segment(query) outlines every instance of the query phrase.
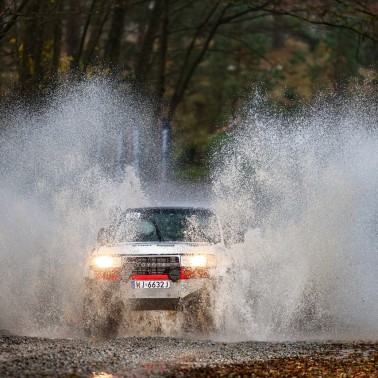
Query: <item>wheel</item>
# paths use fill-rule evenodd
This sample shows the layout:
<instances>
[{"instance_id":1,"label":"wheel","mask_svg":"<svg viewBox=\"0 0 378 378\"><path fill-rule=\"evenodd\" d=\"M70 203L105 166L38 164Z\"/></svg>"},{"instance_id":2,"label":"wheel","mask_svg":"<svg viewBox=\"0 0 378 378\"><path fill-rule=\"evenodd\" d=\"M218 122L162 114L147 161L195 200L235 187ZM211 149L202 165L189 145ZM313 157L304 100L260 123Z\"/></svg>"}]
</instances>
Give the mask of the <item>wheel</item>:
<instances>
[{"instance_id":1,"label":"wheel","mask_svg":"<svg viewBox=\"0 0 378 378\"><path fill-rule=\"evenodd\" d=\"M84 335L87 337L91 337L104 339L108 339L115 338L118 334L119 327L122 321L123 306L115 304L110 308L102 311L96 311L86 300L84 303L83 317L84 329Z\"/></svg>"},{"instance_id":2,"label":"wheel","mask_svg":"<svg viewBox=\"0 0 378 378\"><path fill-rule=\"evenodd\" d=\"M117 297L115 293L110 289L105 290L95 285L90 284L87 288L83 306L83 330L86 337L103 338L107 339L116 337L124 316L124 305Z\"/></svg>"},{"instance_id":3,"label":"wheel","mask_svg":"<svg viewBox=\"0 0 378 378\"><path fill-rule=\"evenodd\" d=\"M215 317L215 304L214 295L209 289L203 289L199 294L185 300L182 307L184 316L183 327L184 333L190 333L195 332L208 334L210 333L214 333L219 330L217 324Z\"/></svg>"}]
</instances>

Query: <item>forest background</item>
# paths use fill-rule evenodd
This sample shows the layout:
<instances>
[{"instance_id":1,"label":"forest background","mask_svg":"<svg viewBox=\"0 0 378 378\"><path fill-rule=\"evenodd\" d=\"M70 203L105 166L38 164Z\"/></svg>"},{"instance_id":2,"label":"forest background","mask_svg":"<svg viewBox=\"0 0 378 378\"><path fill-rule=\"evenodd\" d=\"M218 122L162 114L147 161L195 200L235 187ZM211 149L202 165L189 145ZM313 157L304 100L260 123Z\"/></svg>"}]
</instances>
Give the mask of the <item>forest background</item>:
<instances>
[{"instance_id":1,"label":"forest background","mask_svg":"<svg viewBox=\"0 0 378 378\"><path fill-rule=\"evenodd\" d=\"M311 1L279 0L222 1L174 0L0 0L0 102L3 107L16 98L32 106L42 106L45 98L65 82L98 75L111 77L122 91L137 93L152 109L152 119L159 141L164 130L171 136L169 155L170 165L176 168L170 175L177 180L192 180L206 178L208 171L208 161L211 149L220 143L230 129L238 122L239 110L248 99L253 88L258 87L274 109L287 113L297 112L314 101L320 92L334 96L352 94L358 86L371 93L376 92L378 76L376 63L378 56L378 2L374 0L315 0Z\"/></svg>"}]
</instances>

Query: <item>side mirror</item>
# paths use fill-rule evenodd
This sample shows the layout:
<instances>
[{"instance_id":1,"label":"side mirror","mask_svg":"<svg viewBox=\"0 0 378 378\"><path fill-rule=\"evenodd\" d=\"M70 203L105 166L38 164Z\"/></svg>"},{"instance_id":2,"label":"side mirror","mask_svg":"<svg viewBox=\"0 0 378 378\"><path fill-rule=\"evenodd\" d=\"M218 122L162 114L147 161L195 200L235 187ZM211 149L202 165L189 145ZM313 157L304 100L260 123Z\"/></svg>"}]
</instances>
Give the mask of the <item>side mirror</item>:
<instances>
[{"instance_id":1,"label":"side mirror","mask_svg":"<svg viewBox=\"0 0 378 378\"><path fill-rule=\"evenodd\" d=\"M97 242L100 244L107 244L109 241L109 234L107 229L105 228L101 228L98 233L97 238Z\"/></svg>"}]
</instances>

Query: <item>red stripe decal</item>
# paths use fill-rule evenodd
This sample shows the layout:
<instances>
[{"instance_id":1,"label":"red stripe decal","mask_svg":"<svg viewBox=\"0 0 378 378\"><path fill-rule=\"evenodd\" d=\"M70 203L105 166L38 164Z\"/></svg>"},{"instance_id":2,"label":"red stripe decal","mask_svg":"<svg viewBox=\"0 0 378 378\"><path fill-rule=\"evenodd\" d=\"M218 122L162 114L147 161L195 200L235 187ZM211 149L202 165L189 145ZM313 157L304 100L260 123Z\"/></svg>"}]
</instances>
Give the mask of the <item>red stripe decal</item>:
<instances>
[{"instance_id":1,"label":"red stripe decal","mask_svg":"<svg viewBox=\"0 0 378 378\"><path fill-rule=\"evenodd\" d=\"M169 279L167 274L156 274L154 275L133 275L131 276L131 280L167 280Z\"/></svg>"}]
</instances>

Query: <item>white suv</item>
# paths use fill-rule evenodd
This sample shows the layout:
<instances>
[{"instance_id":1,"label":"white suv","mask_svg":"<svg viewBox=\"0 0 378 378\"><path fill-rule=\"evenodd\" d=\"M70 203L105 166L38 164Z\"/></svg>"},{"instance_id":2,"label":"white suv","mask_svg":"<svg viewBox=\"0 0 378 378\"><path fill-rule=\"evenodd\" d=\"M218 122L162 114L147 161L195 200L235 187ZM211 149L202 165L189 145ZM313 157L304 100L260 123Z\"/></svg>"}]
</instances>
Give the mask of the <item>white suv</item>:
<instances>
[{"instance_id":1,"label":"white suv","mask_svg":"<svg viewBox=\"0 0 378 378\"><path fill-rule=\"evenodd\" d=\"M184 311L184 328L188 330L213 331L216 327L214 318L215 290L218 280L224 275L227 264L224 259L224 241L219 221L212 210L205 208L183 207L146 207L119 211L106 229L101 229L98 238L99 246L92 251L89 260L89 274L86 278L86 289L83 318L85 335L90 336L114 337L117 333L119 325L127 323L129 311L159 311L163 310Z\"/></svg>"}]
</instances>

